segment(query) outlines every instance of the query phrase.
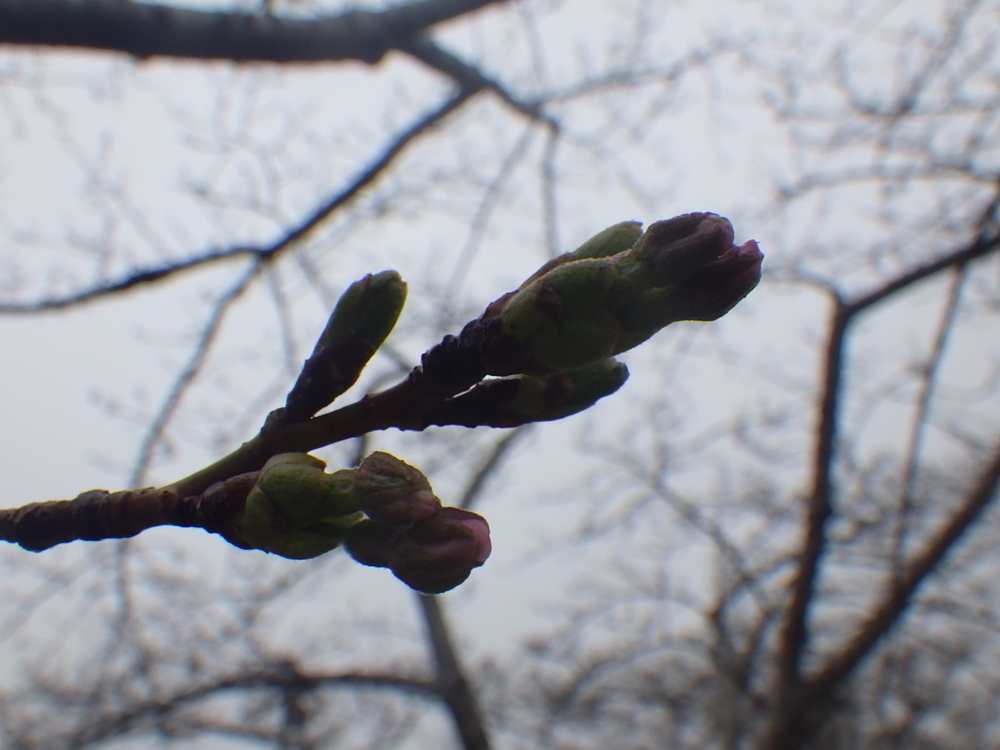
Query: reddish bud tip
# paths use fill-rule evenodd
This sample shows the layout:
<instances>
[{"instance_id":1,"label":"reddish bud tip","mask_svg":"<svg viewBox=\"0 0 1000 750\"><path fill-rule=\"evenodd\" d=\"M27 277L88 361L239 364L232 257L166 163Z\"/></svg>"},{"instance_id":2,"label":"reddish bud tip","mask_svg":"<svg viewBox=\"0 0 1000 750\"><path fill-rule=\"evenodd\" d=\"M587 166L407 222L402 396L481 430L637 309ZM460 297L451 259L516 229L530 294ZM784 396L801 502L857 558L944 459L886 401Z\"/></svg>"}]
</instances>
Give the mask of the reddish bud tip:
<instances>
[{"instance_id":1,"label":"reddish bud tip","mask_svg":"<svg viewBox=\"0 0 1000 750\"><path fill-rule=\"evenodd\" d=\"M427 594L437 594L450 590L465 580L473 568L481 566L492 552L487 520L477 514L457 508L442 508L437 514L412 526L404 532L392 555L390 567L395 575L412 588Z\"/></svg>"}]
</instances>

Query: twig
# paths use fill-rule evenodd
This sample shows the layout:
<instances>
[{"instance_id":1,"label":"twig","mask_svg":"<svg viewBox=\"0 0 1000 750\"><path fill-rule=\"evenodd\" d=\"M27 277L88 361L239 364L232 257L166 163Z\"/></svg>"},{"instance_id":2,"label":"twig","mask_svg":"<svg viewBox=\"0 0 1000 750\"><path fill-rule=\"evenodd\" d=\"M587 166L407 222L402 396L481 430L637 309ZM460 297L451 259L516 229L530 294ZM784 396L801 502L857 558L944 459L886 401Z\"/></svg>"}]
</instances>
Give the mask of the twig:
<instances>
[{"instance_id":1,"label":"twig","mask_svg":"<svg viewBox=\"0 0 1000 750\"><path fill-rule=\"evenodd\" d=\"M905 544L914 489L919 473L919 462L930 417L932 400L937 382L937 377L957 315L962 291L967 277L965 264L956 267L937 331L926 364L922 367L920 387L902 474L902 485L897 503L899 519L894 535L892 557L894 566L899 573L903 570L907 552Z\"/></svg>"},{"instance_id":2,"label":"twig","mask_svg":"<svg viewBox=\"0 0 1000 750\"><path fill-rule=\"evenodd\" d=\"M945 557L957 544L990 503L997 498L1000 487L1000 445L995 452L959 508L952 517L931 540L924 551L908 568L905 574L880 605L876 608L875 613L851 640L842 652L830 660L827 666L808 682L809 694L824 698L843 681L872 650L879 641L897 622L908 606L917 588L940 564Z\"/></svg>"},{"instance_id":3,"label":"twig","mask_svg":"<svg viewBox=\"0 0 1000 750\"><path fill-rule=\"evenodd\" d=\"M199 267L251 255L256 263L273 262L276 257L300 242L338 209L350 203L363 189L376 180L411 143L421 135L432 129L479 91L464 88L459 90L437 107L421 116L405 130L401 131L371 163L346 186L320 204L297 225L287 231L278 239L266 246L239 246L221 250L214 250L181 262L135 272L117 281L61 297L25 303L0 303L0 314L30 314L60 310L130 290L138 286L160 281Z\"/></svg>"},{"instance_id":4,"label":"twig","mask_svg":"<svg viewBox=\"0 0 1000 750\"><path fill-rule=\"evenodd\" d=\"M186 392L202 369L225 318L232 305L243 295L260 272L263 264L255 262L231 289L215 302L215 306L200 335L188 363L178 375L161 405L160 409L145 435L129 480L129 486L137 487L144 483L155 451Z\"/></svg>"},{"instance_id":5,"label":"twig","mask_svg":"<svg viewBox=\"0 0 1000 750\"><path fill-rule=\"evenodd\" d=\"M783 694L793 690L801 679L801 659L808 637L806 621L809 607L813 597L820 559L826 547L825 528L832 511L832 473L838 429L837 419L840 395L844 343L850 319L848 309L839 297L833 296L834 307L823 365L823 380L812 470L813 476L812 488L807 504L806 536L799 557L799 565L792 587L792 595L781 637L778 660L778 666Z\"/></svg>"}]
</instances>

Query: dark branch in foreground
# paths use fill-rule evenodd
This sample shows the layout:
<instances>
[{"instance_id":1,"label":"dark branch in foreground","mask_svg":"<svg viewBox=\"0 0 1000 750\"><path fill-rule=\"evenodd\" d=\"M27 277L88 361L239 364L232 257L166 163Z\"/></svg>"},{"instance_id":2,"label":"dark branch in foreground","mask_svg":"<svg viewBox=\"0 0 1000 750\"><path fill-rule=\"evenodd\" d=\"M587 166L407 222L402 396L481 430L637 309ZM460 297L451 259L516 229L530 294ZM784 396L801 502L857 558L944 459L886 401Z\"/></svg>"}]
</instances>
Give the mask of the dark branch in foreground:
<instances>
[{"instance_id":1,"label":"dark branch in foreground","mask_svg":"<svg viewBox=\"0 0 1000 750\"><path fill-rule=\"evenodd\" d=\"M433 26L501 0L421 0L378 12L356 10L333 17L298 19L240 13L201 11L164 5L152 5L114 0L0 0L0 43L87 48L123 52L142 59L156 56L244 61L264 61L282 63L357 60L374 65L391 49L397 48Z\"/></svg>"},{"instance_id":2,"label":"dark branch in foreground","mask_svg":"<svg viewBox=\"0 0 1000 750\"><path fill-rule=\"evenodd\" d=\"M372 432L392 428L418 431L442 425L507 428L572 416L618 390L628 378L628 369L613 357L639 345L673 321L716 321L746 296L760 281L763 256L754 240L735 246L732 223L715 213L693 213L654 223L643 233L638 222L625 221L601 231L575 251L547 262L517 288L493 300L480 315L424 353L420 361L399 384L328 413L319 414L349 389L394 327L406 298L406 284L395 270L369 275L347 287L281 408L273 410L256 436L213 464L158 490L83 493L75 499L0 510L0 538L36 552L74 539L124 538L156 525L198 526L220 534L237 547L259 549L294 559L310 559L345 543L356 561L388 568L418 591L437 594L457 585L489 555L488 524L469 510L443 507L420 471L387 454L373 453L356 468L325 474L325 463L306 452ZM197 373L227 306L252 280L261 264L256 264L219 304L187 371L169 398L142 454L147 457L187 384ZM418 580L409 573L435 572L427 564L429 539L449 552L440 556L447 575ZM510 442L506 439L472 481L463 503L470 503ZM596 283L605 291L601 295L581 294ZM452 108L470 94L462 91L451 100Z\"/></svg>"}]
</instances>

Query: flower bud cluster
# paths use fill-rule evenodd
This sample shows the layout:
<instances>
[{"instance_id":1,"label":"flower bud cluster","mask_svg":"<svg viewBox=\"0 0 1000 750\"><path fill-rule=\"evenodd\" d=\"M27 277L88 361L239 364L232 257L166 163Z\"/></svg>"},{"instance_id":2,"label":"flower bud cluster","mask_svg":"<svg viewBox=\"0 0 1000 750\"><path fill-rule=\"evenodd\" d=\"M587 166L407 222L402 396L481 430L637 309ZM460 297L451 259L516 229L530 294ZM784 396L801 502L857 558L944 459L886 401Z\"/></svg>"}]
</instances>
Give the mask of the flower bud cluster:
<instances>
[{"instance_id":1,"label":"flower bud cluster","mask_svg":"<svg viewBox=\"0 0 1000 750\"><path fill-rule=\"evenodd\" d=\"M752 240L739 248L733 244L733 228L725 218L712 214L690 214L652 224L629 248L614 252L638 228L630 224L614 227L583 246L571 261L562 263L520 289L496 313L503 326L485 359L498 361L494 369L503 369L504 349L523 348L530 352L533 367L541 371L575 369L634 347L671 322L682 320L714 320L729 310L755 286L760 279L761 254Z\"/></svg>"},{"instance_id":2,"label":"flower bud cluster","mask_svg":"<svg viewBox=\"0 0 1000 750\"><path fill-rule=\"evenodd\" d=\"M245 505L225 533L235 543L293 559L310 559L346 543L347 551L360 563L390 568L396 576L415 589L427 593L441 593L463 582L474 568L483 564L491 552L488 523L481 516L459 509L442 507L424 475L417 469L386 453L374 452L356 468L325 473L325 462L307 454L294 453L275 455L263 466L246 498Z\"/></svg>"},{"instance_id":3,"label":"flower bud cluster","mask_svg":"<svg viewBox=\"0 0 1000 750\"><path fill-rule=\"evenodd\" d=\"M736 247L732 225L727 219L712 213L693 213L654 223L642 234L637 222L623 222L601 232L574 252L549 261L516 290L492 302L479 319L469 324L451 347L475 352L477 368L485 375L540 375L581 369L634 347L670 323L681 320L714 320L726 313L755 287L761 276L762 254L753 240Z\"/></svg>"},{"instance_id":4,"label":"flower bud cluster","mask_svg":"<svg viewBox=\"0 0 1000 750\"><path fill-rule=\"evenodd\" d=\"M365 459L357 469L359 487L364 499L364 511L367 518L350 527L345 540L347 551L357 561L366 565L389 568L395 576L411 587L426 594L436 594L452 589L467 579L473 568L481 566L489 556L491 548L488 523L481 516L458 508L442 507L422 473L387 453L377 452Z\"/></svg>"}]
</instances>

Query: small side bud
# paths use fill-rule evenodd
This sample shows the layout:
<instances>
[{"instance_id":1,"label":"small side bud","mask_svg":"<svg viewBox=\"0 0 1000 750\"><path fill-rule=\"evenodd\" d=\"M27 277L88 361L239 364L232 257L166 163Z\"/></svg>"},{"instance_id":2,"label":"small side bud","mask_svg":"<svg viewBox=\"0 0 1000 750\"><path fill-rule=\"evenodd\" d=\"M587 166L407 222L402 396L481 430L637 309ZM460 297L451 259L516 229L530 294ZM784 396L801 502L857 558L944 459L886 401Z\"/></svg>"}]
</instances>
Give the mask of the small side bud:
<instances>
[{"instance_id":1,"label":"small side bud","mask_svg":"<svg viewBox=\"0 0 1000 750\"><path fill-rule=\"evenodd\" d=\"M360 508L372 519L395 525L409 525L434 515L441 507L440 501L432 492L428 480L418 469L385 452L374 452L363 460L354 473L354 481Z\"/></svg>"},{"instance_id":2,"label":"small side bud","mask_svg":"<svg viewBox=\"0 0 1000 750\"><path fill-rule=\"evenodd\" d=\"M308 454L288 453L271 457L258 474L257 487L285 517L293 528L300 528L327 518L345 516L360 510L355 489L353 471L343 470L330 474L324 472L325 462Z\"/></svg>"},{"instance_id":3,"label":"small side bud","mask_svg":"<svg viewBox=\"0 0 1000 750\"><path fill-rule=\"evenodd\" d=\"M407 286L397 271L388 270L375 274L370 274L350 285L340 298L319 341L328 345L347 337L357 337L368 343L374 350L381 346L394 328L405 302L407 294Z\"/></svg>"},{"instance_id":4,"label":"small side bud","mask_svg":"<svg viewBox=\"0 0 1000 750\"><path fill-rule=\"evenodd\" d=\"M352 386L371 357L384 342L395 325L406 299L406 285L396 271L389 270L376 274L370 274L349 286L336 305L310 357L306 362L286 401L286 418L292 422L308 419Z\"/></svg>"}]
</instances>

